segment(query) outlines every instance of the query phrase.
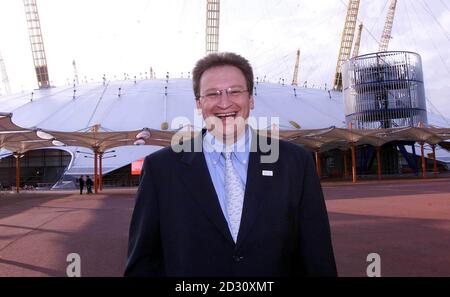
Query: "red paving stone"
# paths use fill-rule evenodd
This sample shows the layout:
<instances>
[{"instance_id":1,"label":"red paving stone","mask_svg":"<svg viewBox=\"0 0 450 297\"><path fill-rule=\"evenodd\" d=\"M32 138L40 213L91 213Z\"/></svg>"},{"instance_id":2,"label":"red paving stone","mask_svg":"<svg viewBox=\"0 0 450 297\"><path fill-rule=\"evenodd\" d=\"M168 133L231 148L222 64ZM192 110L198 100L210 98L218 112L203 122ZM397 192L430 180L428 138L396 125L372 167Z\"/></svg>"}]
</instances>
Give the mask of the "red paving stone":
<instances>
[{"instance_id":1,"label":"red paving stone","mask_svg":"<svg viewBox=\"0 0 450 297\"><path fill-rule=\"evenodd\" d=\"M325 183L324 190L329 214L335 253L339 274L343 276L365 276L367 265L366 258L368 254L374 252L379 254L381 258L381 276L450 276L450 179L424 180L409 180L382 182L368 182L357 185Z\"/></svg>"},{"instance_id":2,"label":"red paving stone","mask_svg":"<svg viewBox=\"0 0 450 297\"><path fill-rule=\"evenodd\" d=\"M121 276L125 263L127 244L128 228L133 206L135 189L107 191L107 194L80 196L74 193L40 193L0 196L0 276L65 276L67 263L66 258L69 253L78 253L81 258L81 266L82 276Z\"/></svg>"},{"instance_id":3,"label":"red paving stone","mask_svg":"<svg viewBox=\"0 0 450 297\"><path fill-rule=\"evenodd\" d=\"M323 186L330 218L335 255L340 276L366 276L366 256L374 251L381 256L381 276L450 276L450 179L431 179L426 181L414 180L363 182L357 184L324 182ZM136 188L107 190L98 195L78 196L75 191L55 192L39 192L16 194L0 193L0 276L65 276L67 264L66 258L69 253L78 253L81 257L82 276L121 276L124 268L127 248L128 229L133 207Z\"/></svg>"}]
</instances>

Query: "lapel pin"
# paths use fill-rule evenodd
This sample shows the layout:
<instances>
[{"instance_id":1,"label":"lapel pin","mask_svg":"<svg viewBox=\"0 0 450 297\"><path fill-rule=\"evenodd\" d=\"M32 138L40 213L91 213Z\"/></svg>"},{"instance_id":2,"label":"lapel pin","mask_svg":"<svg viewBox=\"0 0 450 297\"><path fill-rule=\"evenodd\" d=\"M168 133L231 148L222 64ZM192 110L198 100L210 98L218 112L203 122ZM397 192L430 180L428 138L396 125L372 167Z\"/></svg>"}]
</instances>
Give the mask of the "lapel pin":
<instances>
[{"instance_id":1,"label":"lapel pin","mask_svg":"<svg viewBox=\"0 0 450 297\"><path fill-rule=\"evenodd\" d=\"M273 176L273 171L271 170L262 170L262 175L265 176Z\"/></svg>"}]
</instances>

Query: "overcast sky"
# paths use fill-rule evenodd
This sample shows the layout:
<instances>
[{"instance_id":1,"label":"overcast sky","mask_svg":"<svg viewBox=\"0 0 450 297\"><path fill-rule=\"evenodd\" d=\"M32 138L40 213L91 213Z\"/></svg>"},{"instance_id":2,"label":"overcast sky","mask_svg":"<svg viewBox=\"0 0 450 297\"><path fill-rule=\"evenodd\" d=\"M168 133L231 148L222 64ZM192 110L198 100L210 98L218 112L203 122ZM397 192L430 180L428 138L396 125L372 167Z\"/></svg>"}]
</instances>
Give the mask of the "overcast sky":
<instances>
[{"instance_id":1,"label":"overcast sky","mask_svg":"<svg viewBox=\"0 0 450 297\"><path fill-rule=\"evenodd\" d=\"M205 52L205 18L206 0L37 0L48 63L50 79L55 86L67 85L73 78L72 60L76 61L80 80L100 81L104 73L109 78L122 78L124 71L131 76L143 74L153 67L158 77L164 77L168 70L171 77L187 76L194 64ZM308 86L330 86L334 75L346 10L347 0L221 0L220 36L219 51L235 51L248 58L254 66L255 75L261 77L265 75L270 81L277 82L281 78L291 81L297 47L301 50L299 81L308 81ZM397 8L389 50L416 50L422 57L428 106L433 110L432 104L443 114L450 118L450 0L398 0ZM23 0L0 0L0 51L3 57L13 92L29 91L37 86L26 25ZM359 19L365 26L362 37L360 54L373 52L377 50L390 0L361 0ZM0 93L5 93L1 84Z\"/></svg>"}]
</instances>

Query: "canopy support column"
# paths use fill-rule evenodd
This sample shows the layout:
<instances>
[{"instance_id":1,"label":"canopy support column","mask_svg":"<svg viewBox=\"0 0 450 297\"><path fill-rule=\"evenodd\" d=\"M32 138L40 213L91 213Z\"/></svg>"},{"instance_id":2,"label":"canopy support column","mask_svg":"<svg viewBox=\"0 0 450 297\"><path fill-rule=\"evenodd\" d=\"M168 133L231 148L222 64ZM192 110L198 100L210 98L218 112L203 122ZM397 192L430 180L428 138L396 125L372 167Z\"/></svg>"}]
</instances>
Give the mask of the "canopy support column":
<instances>
[{"instance_id":1,"label":"canopy support column","mask_svg":"<svg viewBox=\"0 0 450 297\"><path fill-rule=\"evenodd\" d=\"M420 143L421 151L421 157L422 173L422 178L426 179L426 162L424 154L424 143L422 142Z\"/></svg>"},{"instance_id":2,"label":"canopy support column","mask_svg":"<svg viewBox=\"0 0 450 297\"><path fill-rule=\"evenodd\" d=\"M355 145L353 142L351 145L352 163L352 182L355 183L357 182L356 165L356 150Z\"/></svg>"},{"instance_id":3,"label":"canopy support column","mask_svg":"<svg viewBox=\"0 0 450 297\"><path fill-rule=\"evenodd\" d=\"M103 190L103 186L102 171L102 166L103 152L99 152L99 190L101 191Z\"/></svg>"},{"instance_id":4,"label":"canopy support column","mask_svg":"<svg viewBox=\"0 0 450 297\"><path fill-rule=\"evenodd\" d=\"M94 193L97 194L98 192L98 150L96 149L94 149Z\"/></svg>"},{"instance_id":5,"label":"canopy support column","mask_svg":"<svg viewBox=\"0 0 450 297\"><path fill-rule=\"evenodd\" d=\"M435 150L436 146L435 144L432 145L433 161L433 169L434 175L436 178L438 173L437 168L437 163L436 154Z\"/></svg>"},{"instance_id":6,"label":"canopy support column","mask_svg":"<svg viewBox=\"0 0 450 297\"><path fill-rule=\"evenodd\" d=\"M381 162L381 147L377 146L376 149L377 164L378 178L380 181L382 178L382 173L381 175L382 170L381 165L382 167Z\"/></svg>"},{"instance_id":7,"label":"canopy support column","mask_svg":"<svg viewBox=\"0 0 450 297\"><path fill-rule=\"evenodd\" d=\"M348 173L347 158L348 150L347 150L343 152L343 156L344 170L344 177L345 179L348 175Z\"/></svg>"},{"instance_id":8,"label":"canopy support column","mask_svg":"<svg viewBox=\"0 0 450 297\"><path fill-rule=\"evenodd\" d=\"M319 149L316 149L315 151L316 167L318 177L321 178L321 164L320 153Z\"/></svg>"},{"instance_id":9,"label":"canopy support column","mask_svg":"<svg viewBox=\"0 0 450 297\"><path fill-rule=\"evenodd\" d=\"M14 154L14 156L16 159L16 193L20 193L20 161L21 155L19 154Z\"/></svg>"}]
</instances>

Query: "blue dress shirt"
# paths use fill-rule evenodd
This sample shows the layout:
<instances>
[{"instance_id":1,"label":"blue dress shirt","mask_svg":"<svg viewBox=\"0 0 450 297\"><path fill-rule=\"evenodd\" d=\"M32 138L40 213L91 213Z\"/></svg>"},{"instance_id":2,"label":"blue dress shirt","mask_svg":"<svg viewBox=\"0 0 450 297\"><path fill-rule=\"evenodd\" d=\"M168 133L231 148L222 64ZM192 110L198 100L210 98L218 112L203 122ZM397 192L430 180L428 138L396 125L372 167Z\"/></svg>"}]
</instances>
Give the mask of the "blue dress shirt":
<instances>
[{"instance_id":1,"label":"blue dress shirt","mask_svg":"<svg viewBox=\"0 0 450 297\"><path fill-rule=\"evenodd\" d=\"M230 224L226 206L225 181L225 159L222 154L225 150L232 151L231 157L233 165L241 180L245 192L250 149L252 134L249 127L247 127L244 135L239 138L237 142L230 147L227 148L221 141L217 139L208 131L206 133L203 139L203 151L211 178L223 213L229 227L230 229Z\"/></svg>"}]
</instances>

